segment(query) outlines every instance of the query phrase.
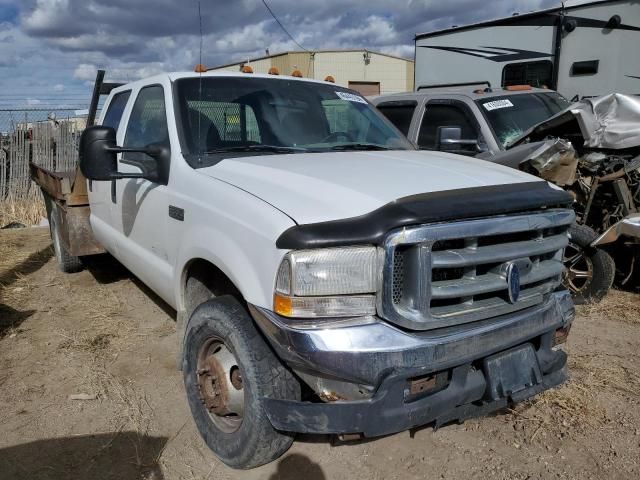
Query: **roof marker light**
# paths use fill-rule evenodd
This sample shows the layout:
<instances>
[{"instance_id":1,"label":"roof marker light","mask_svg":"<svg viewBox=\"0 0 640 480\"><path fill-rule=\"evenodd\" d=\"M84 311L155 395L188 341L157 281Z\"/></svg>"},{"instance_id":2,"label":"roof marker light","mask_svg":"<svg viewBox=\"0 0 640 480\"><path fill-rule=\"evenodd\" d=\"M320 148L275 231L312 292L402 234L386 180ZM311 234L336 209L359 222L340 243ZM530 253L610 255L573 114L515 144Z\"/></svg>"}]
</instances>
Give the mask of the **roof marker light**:
<instances>
[{"instance_id":1,"label":"roof marker light","mask_svg":"<svg viewBox=\"0 0 640 480\"><path fill-rule=\"evenodd\" d=\"M505 90L510 91L519 91L530 90L533 88L529 85L512 85L505 87Z\"/></svg>"}]
</instances>

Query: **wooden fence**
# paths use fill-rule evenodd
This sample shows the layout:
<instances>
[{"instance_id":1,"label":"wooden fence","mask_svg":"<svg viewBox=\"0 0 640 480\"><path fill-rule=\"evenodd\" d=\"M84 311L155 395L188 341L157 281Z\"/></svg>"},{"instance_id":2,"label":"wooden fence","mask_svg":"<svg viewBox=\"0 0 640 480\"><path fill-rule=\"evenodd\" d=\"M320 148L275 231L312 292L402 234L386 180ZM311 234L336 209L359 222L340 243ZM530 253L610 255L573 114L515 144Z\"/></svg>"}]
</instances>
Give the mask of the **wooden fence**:
<instances>
[{"instance_id":1,"label":"wooden fence","mask_svg":"<svg viewBox=\"0 0 640 480\"><path fill-rule=\"evenodd\" d=\"M35 189L29 177L29 162L31 161L53 171L61 171L73 169L76 163L78 154L77 147L82 129L84 125L81 119L67 118L63 119L30 121L25 113L25 120L18 123L12 123L11 127L8 132L0 135L0 201L7 199L19 200L39 196L39 192Z\"/></svg>"}]
</instances>

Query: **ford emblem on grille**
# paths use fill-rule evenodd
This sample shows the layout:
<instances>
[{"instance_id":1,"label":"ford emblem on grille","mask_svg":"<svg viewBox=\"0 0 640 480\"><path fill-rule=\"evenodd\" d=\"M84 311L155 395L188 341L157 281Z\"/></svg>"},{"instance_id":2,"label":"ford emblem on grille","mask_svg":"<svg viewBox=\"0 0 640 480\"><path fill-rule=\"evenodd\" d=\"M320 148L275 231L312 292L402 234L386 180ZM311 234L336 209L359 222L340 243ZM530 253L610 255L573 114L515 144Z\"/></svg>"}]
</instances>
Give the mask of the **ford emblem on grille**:
<instances>
[{"instance_id":1,"label":"ford emblem on grille","mask_svg":"<svg viewBox=\"0 0 640 480\"><path fill-rule=\"evenodd\" d=\"M520 293L520 273L518 265L514 263L510 263L507 267L506 272L506 276L508 291L508 296L510 304L515 304L518 300Z\"/></svg>"}]
</instances>

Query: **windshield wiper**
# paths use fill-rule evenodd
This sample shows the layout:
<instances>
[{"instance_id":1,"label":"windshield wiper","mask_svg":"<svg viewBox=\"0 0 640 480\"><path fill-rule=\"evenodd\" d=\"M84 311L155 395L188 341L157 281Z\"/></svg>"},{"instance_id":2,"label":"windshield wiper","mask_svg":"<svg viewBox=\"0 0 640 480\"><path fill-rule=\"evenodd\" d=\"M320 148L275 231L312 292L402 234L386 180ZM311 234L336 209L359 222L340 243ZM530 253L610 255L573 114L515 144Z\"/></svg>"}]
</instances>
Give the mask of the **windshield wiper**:
<instances>
[{"instance_id":1,"label":"windshield wiper","mask_svg":"<svg viewBox=\"0 0 640 480\"><path fill-rule=\"evenodd\" d=\"M247 145L223 147L206 151L205 154L227 153L234 152L268 152L281 153L304 152L308 151L307 149L298 147L267 145L255 144L257 145Z\"/></svg>"},{"instance_id":2,"label":"windshield wiper","mask_svg":"<svg viewBox=\"0 0 640 480\"><path fill-rule=\"evenodd\" d=\"M347 144L342 144L333 146L329 148L331 150L344 151L351 150L372 151L379 150L391 150L390 148L383 146L375 144L367 143L351 143Z\"/></svg>"}]
</instances>

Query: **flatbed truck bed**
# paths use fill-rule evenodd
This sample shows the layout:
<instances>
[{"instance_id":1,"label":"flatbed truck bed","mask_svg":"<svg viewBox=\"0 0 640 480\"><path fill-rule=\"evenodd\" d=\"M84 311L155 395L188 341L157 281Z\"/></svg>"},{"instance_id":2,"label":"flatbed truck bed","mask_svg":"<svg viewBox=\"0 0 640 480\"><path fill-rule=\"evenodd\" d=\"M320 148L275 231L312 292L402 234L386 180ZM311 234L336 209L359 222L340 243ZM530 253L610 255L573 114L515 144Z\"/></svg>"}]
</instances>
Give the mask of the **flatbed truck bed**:
<instances>
[{"instance_id":1,"label":"flatbed truck bed","mask_svg":"<svg viewBox=\"0 0 640 480\"><path fill-rule=\"evenodd\" d=\"M50 171L30 161L30 177L41 189L47 213L53 243L57 259L61 269L69 272L78 270L82 268L80 257L102 253L106 251L95 237L89 223L90 209L87 188L87 181L77 165L74 170L58 172ZM100 96L109 94L113 88L121 85L117 83L104 83L104 70L98 70L87 118L87 126L93 125L95 120Z\"/></svg>"}]
</instances>

